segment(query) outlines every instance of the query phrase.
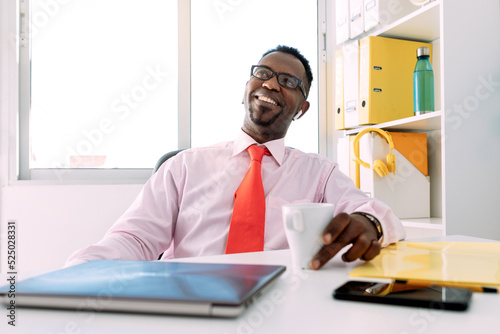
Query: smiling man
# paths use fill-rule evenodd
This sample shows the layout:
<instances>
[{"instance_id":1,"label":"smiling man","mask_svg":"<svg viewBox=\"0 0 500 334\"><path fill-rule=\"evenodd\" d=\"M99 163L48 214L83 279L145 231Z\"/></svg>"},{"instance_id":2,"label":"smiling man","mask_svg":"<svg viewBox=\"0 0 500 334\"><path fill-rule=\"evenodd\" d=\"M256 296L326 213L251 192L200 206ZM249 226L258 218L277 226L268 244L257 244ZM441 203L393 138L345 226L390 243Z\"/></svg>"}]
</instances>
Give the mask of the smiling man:
<instances>
[{"instance_id":1,"label":"smiling man","mask_svg":"<svg viewBox=\"0 0 500 334\"><path fill-rule=\"evenodd\" d=\"M287 52L279 51L265 53L259 64L251 67L251 79L247 82L244 101L247 110L242 129L260 143L285 137L287 131L293 118L301 111L300 117L309 109L309 103L306 99L312 77L310 69L307 75L304 66L297 56L302 57L299 53L290 48L286 48ZM303 68L300 74L292 75L297 68Z\"/></svg>"},{"instance_id":2,"label":"smiling man","mask_svg":"<svg viewBox=\"0 0 500 334\"><path fill-rule=\"evenodd\" d=\"M249 170L252 147L258 146L262 151L259 175L261 179L263 210L262 217L262 228L257 246L242 251L276 250L288 248L282 220L281 207L288 203L335 203L335 214L323 235L324 246L311 260L311 268L319 269L345 246L351 245L343 257L343 261L370 260L379 254L381 247L404 238L404 231L399 221L384 203L368 197L355 187L351 179L340 172L337 164L317 154L306 153L285 146L284 138L292 122L304 116L310 107L307 97L313 79L309 63L296 49L284 45L266 52L257 65L251 66L251 74L245 88L244 106L246 110L241 133L235 140L205 147L185 150L167 161L148 181L132 205L108 231L101 241L76 252L68 259L67 266L98 259L156 260L161 253L163 259L228 253L233 219L233 210L236 206L235 194ZM253 241L238 241L242 246ZM253 217L243 224L253 224ZM251 209L246 215L254 215Z\"/></svg>"}]
</instances>

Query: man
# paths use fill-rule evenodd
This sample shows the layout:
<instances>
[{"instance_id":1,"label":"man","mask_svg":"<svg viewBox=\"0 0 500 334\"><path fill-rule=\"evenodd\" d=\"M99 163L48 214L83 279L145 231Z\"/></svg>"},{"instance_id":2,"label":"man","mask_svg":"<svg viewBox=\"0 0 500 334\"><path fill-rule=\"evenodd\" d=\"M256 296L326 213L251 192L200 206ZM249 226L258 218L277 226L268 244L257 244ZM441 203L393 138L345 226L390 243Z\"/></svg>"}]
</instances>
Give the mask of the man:
<instances>
[{"instance_id":1,"label":"man","mask_svg":"<svg viewBox=\"0 0 500 334\"><path fill-rule=\"evenodd\" d=\"M325 230L323 236L324 247L311 259L311 268L319 269L345 246L352 244L343 257L343 261L353 261L357 259L370 260L378 255L382 246L404 238L404 231L399 221L385 204L369 198L353 185L352 181L340 172L336 164L316 154L308 154L284 146L284 138L293 120L302 118L309 108L307 98L312 79L309 63L296 49L282 45L264 54L258 65L252 66L251 76L246 84L244 102L246 112L240 134L234 142L227 142L207 147L189 149L168 160L146 184L134 203L110 229L101 241L74 253L67 262L67 266L97 259L117 259L154 260L163 252L162 258L172 258L224 254L234 205L234 195L249 168L250 161L247 147L257 144L266 147L270 153L262 158L262 179L265 196L265 226L263 250L283 249L288 247L281 217L281 206L286 203L315 202L335 203L335 215Z\"/></svg>"}]
</instances>

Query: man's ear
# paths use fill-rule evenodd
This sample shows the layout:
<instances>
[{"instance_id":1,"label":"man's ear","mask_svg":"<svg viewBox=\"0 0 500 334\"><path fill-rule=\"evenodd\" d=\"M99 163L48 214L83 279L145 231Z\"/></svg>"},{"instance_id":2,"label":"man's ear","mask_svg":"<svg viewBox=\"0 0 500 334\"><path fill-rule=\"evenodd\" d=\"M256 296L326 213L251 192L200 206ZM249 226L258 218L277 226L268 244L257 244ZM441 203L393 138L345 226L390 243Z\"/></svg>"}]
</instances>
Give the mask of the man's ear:
<instances>
[{"instance_id":1,"label":"man's ear","mask_svg":"<svg viewBox=\"0 0 500 334\"><path fill-rule=\"evenodd\" d=\"M300 110L298 114L297 113L295 118L294 116L294 120L300 119L308 110L310 106L310 103L308 101L304 101L301 106ZM300 112L300 116L299 114Z\"/></svg>"}]
</instances>

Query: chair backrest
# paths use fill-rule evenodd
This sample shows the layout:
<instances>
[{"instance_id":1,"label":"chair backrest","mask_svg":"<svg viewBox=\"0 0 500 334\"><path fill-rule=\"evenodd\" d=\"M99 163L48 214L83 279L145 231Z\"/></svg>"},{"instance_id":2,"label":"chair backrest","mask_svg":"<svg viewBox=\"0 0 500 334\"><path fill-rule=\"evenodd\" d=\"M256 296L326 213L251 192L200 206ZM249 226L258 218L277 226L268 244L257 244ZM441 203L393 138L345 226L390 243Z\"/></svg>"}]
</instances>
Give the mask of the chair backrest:
<instances>
[{"instance_id":1,"label":"chair backrest","mask_svg":"<svg viewBox=\"0 0 500 334\"><path fill-rule=\"evenodd\" d=\"M170 158L174 156L180 152L184 150L185 149L180 149L178 150L172 151L165 154L158 160L153 170L153 174L160 168L162 164Z\"/></svg>"}]
</instances>

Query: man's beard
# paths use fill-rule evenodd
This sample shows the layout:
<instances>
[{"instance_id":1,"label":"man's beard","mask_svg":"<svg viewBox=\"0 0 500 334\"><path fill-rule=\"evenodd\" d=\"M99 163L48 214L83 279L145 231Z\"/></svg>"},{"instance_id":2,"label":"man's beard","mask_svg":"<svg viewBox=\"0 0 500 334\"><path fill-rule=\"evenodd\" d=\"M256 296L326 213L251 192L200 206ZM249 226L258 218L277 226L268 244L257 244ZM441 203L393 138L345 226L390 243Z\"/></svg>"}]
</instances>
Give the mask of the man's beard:
<instances>
[{"instance_id":1,"label":"man's beard","mask_svg":"<svg viewBox=\"0 0 500 334\"><path fill-rule=\"evenodd\" d=\"M270 110L269 108L261 107L260 108L261 113L261 117L256 119L254 110L251 106L249 109L249 115L252 122L260 126L269 126L273 124L281 115L283 113L283 109L277 113L271 118L269 120L265 121L262 120L262 116Z\"/></svg>"}]
</instances>

